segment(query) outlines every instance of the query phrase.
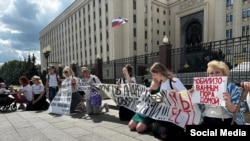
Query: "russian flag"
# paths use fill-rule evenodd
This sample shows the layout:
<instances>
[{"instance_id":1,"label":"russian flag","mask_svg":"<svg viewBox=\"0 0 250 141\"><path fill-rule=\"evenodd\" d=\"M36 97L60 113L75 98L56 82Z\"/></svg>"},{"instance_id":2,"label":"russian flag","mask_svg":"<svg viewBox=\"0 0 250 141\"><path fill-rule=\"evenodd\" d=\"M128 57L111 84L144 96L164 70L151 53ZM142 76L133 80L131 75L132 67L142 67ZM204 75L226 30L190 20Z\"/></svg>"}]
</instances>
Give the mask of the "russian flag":
<instances>
[{"instance_id":1,"label":"russian flag","mask_svg":"<svg viewBox=\"0 0 250 141\"><path fill-rule=\"evenodd\" d=\"M123 18L119 17L118 19L113 19L112 22L112 27L116 27L126 23L128 22L128 19L127 18Z\"/></svg>"}]
</instances>

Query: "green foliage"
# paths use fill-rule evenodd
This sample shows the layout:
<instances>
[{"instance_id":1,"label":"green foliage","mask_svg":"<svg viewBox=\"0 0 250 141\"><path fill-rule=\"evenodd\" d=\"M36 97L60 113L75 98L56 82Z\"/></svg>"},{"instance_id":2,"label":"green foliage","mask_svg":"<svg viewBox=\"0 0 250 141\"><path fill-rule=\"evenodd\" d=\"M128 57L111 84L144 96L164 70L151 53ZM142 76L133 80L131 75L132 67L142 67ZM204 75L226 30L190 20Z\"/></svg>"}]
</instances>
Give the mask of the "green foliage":
<instances>
[{"instance_id":1,"label":"green foliage","mask_svg":"<svg viewBox=\"0 0 250 141\"><path fill-rule=\"evenodd\" d=\"M9 84L15 85L19 85L18 78L23 75L27 76L28 79L32 79L30 78L35 75L41 76L41 71L40 73L41 66L39 65L35 65L35 61L36 59L34 55L34 53L32 57L29 55L27 60L21 61L15 60L4 63L0 68L0 77L4 79L7 83L7 85L11 85Z\"/></svg>"}]
</instances>

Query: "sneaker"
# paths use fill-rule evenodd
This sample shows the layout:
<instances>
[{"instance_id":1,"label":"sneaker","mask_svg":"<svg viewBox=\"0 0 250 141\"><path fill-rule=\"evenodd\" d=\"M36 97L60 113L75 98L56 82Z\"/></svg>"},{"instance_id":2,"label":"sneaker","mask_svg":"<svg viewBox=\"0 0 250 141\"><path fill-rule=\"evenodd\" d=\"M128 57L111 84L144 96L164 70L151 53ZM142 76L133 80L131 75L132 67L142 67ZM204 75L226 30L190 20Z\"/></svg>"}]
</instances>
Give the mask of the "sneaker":
<instances>
[{"instance_id":1,"label":"sneaker","mask_svg":"<svg viewBox=\"0 0 250 141\"><path fill-rule=\"evenodd\" d=\"M105 108L106 112L109 112L109 107L107 103L106 103L102 106Z\"/></svg>"},{"instance_id":2,"label":"sneaker","mask_svg":"<svg viewBox=\"0 0 250 141\"><path fill-rule=\"evenodd\" d=\"M19 109L25 109L25 108L24 104L21 103L18 108Z\"/></svg>"}]
</instances>

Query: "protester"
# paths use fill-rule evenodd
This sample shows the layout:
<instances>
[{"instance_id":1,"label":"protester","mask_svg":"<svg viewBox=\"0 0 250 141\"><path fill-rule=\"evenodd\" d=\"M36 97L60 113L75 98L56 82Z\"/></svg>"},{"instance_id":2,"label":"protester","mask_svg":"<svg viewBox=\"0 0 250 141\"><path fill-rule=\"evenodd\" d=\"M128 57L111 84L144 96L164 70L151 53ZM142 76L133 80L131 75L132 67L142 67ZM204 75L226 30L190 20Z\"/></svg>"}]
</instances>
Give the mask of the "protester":
<instances>
[{"instance_id":1,"label":"protester","mask_svg":"<svg viewBox=\"0 0 250 141\"><path fill-rule=\"evenodd\" d=\"M77 88L78 82L76 77L75 76L73 71L70 67L66 66L63 70L63 75L65 78L62 82L62 87L67 86L69 84L71 85L72 91L71 105L70 109L70 113L77 112L79 112L75 110L79 110L77 109L76 109L78 104L80 103L82 98L80 94L78 92Z\"/></svg>"},{"instance_id":2,"label":"protester","mask_svg":"<svg viewBox=\"0 0 250 141\"><path fill-rule=\"evenodd\" d=\"M21 87L18 92L14 95L13 95L15 99L16 103L20 103L20 105L18 109L25 109L25 105L23 104L27 104L27 105L32 102L32 87L30 85L30 80L25 76L20 76L19 78L19 82L21 86Z\"/></svg>"},{"instance_id":3,"label":"protester","mask_svg":"<svg viewBox=\"0 0 250 141\"><path fill-rule=\"evenodd\" d=\"M106 112L110 111L108 106L106 102L102 107L102 96L98 91L98 89L93 86L96 84L100 84L101 82L97 76L91 74L91 71L86 67L82 67L81 70L81 74L82 78L80 79L79 80L79 86L90 86L90 90L88 91L81 91L83 98L81 103L83 103L80 105L83 105L85 100L86 100L86 106L87 114L96 114L100 113L105 107ZM94 104L95 101L98 104ZM93 96L94 94L95 92L95 96Z\"/></svg>"},{"instance_id":4,"label":"protester","mask_svg":"<svg viewBox=\"0 0 250 141\"><path fill-rule=\"evenodd\" d=\"M152 118L148 117L145 115L139 113L135 113L135 114L130 121L128 125L128 127L129 127L131 131L135 130L140 133L141 133L148 129L152 124L154 120ZM144 84L146 87L150 87L151 82L146 78L144 79L143 80ZM151 94L154 94L160 91L160 86L158 89L154 90L151 91Z\"/></svg>"},{"instance_id":5,"label":"protester","mask_svg":"<svg viewBox=\"0 0 250 141\"><path fill-rule=\"evenodd\" d=\"M33 81L32 89L33 99L31 107L31 110L46 110L48 107L48 103L46 102L45 91L44 86L40 78L40 77L35 75L35 76L32 77L32 83Z\"/></svg>"},{"instance_id":6,"label":"protester","mask_svg":"<svg viewBox=\"0 0 250 141\"><path fill-rule=\"evenodd\" d=\"M202 110L203 114L203 123L201 124L208 125L222 125L220 126L227 125L231 125L234 113L236 112L237 106L239 104L240 96L241 98L241 93L240 89L236 84L228 82L226 91L221 94L223 94L223 98L225 101L226 106L205 105L204 104L200 106ZM226 64L226 63L222 61L212 60L214 61L210 61L207 65L207 77L230 76L229 75L229 68ZM238 112L236 115L235 123L238 125L244 125L245 123L243 113L246 109L246 107L244 103L242 103L244 102L240 103L240 108Z\"/></svg>"},{"instance_id":7,"label":"protester","mask_svg":"<svg viewBox=\"0 0 250 141\"><path fill-rule=\"evenodd\" d=\"M186 90L185 86L183 84L178 78L174 77L173 73L167 69L164 65L158 62L156 62L151 66L150 71L153 79L149 88L149 91L158 89L160 85L160 91L164 90L171 91L179 91ZM157 138L164 140L168 139L168 137L181 135L184 131L184 129L173 123L166 121L155 120L152 127L153 135Z\"/></svg>"},{"instance_id":8,"label":"protester","mask_svg":"<svg viewBox=\"0 0 250 141\"><path fill-rule=\"evenodd\" d=\"M123 78L117 79L119 80L115 83L119 85L121 84L132 83L136 83L136 80L134 76L133 75L133 70L131 65L127 64L123 67L122 71L123 73ZM134 115L136 113L133 111L128 109L128 108L121 106L119 106L119 119L123 121L130 121Z\"/></svg>"},{"instance_id":9,"label":"protester","mask_svg":"<svg viewBox=\"0 0 250 141\"><path fill-rule=\"evenodd\" d=\"M56 72L56 67L52 65L51 64L48 68L48 74L46 76L46 90L48 93L48 97L50 102L51 102L57 93L59 89L59 85L61 82L62 81L60 77Z\"/></svg>"},{"instance_id":10,"label":"protester","mask_svg":"<svg viewBox=\"0 0 250 141\"><path fill-rule=\"evenodd\" d=\"M6 88L6 84L3 82L1 82L0 85L0 94L4 94L7 90Z\"/></svg>"}]
</instances>

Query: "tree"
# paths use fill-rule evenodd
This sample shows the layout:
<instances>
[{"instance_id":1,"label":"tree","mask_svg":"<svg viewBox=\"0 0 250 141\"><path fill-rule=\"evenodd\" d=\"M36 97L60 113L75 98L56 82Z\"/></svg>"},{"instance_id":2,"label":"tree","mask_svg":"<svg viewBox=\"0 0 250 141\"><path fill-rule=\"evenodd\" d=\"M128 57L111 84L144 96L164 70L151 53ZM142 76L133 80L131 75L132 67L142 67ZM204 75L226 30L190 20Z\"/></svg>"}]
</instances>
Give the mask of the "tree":
<instances>
[{"instance_id":1,"label":"tree","mask_svg":"<svg viewBox=\"0 0 250 141\"><path fill-rule=\"evenodd\" d=\"M18 80L21 75L23 75L27 76L28 79L32 79L30 78L35 75L41 76L41 71L40 73L41 66L39 65L35 65L36 58L33 53L33 55L31 58L30 55L29 55L27 60L21 61L15 60L4 63L0 68L0 77L4 79L6 81L7 85L14 84L12 85L17 85L19 84Z\"/></svg>"}]
</instances>

